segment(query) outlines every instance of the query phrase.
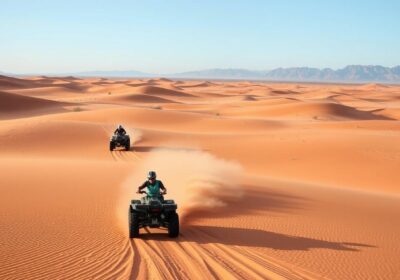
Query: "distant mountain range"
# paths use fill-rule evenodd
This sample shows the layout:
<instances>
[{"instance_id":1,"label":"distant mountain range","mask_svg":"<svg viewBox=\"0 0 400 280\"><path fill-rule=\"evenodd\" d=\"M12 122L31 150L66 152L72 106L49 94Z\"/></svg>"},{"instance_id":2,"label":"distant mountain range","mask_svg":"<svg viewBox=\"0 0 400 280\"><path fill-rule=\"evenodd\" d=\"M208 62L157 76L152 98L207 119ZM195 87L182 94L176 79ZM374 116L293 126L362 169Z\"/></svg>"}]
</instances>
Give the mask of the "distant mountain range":
<instances>
[{"instance_id":1,"label":"distant mountain range","mask_svg":"<svg viewBox=\"0 0 400 280\"><path fill-rule=\"evenodd\" d=\"M160 74L146 73L138 71L96 71L54 74L44 74L51 76L67 76L90 77L139 77L143 78L148 77L187 78L196 79L248 79L272 81L296 81L319 82L375 82L400 83L400 66L392 67L387 67L376 65L350 65L343 68L335 70L328 68L321 69L306 67L280 68L262 71L256 71L244 69L210 69L206 70L185 72L173 74Z\"/></svg>"},{"instance_id":2,"label":"distant mountain range","mask_svg":"<svg viewBox=\"0 0 400 280\"><path fill-rule=\"evenodd\" d=\"M391 82L396 83L400 82L400 66L390 68L388 67L368 65L369 66L357 65L350 65L341 69L335 70L328 68L321 69L305 67L283 68L279 68L267 71L254 71L243 69L212 69L200 71L185 72L172 75L172 77L195 78L234 79L259 79L273 81L289 81L342 82Z\"/></svg>"}]
</instances>

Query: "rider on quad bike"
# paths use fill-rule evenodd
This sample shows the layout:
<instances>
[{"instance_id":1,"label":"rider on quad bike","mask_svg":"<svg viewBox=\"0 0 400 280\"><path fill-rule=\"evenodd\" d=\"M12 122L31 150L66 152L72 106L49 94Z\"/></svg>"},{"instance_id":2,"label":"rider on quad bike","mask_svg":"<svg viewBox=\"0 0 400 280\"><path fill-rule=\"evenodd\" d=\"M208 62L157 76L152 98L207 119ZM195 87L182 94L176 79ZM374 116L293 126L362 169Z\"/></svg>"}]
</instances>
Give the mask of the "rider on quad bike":
<instances>
[{"instance_id":1,"label":"rider on quad bike","mask_svg":"<svg viewBox=\"0 0 400 280\"><path fill-rule=\"evenodd\" d=\"M131 200L128 213L129 229L129 238L138 238L140 234L139 231L140 228L166 228L168 231L168 237L175 238L179 236L179 217L177 211L177 205L174 200L164 199L163 195L166 194L166 189L161 181L156 180L156 174L153 170L148 173L148 180L138 187L138 193L143 193L147 195L140 200ZM147 191L143 190L147 188Z\"/></svg>"},{"instance_id":2,"label":"rider on quad bike","mask_svg":"<svg viewBox=\"0 0 400 280\"><path fill-rule=\"evenodd\" d=\"M143 193L147 194L147 196L142 198L143 202L145 202L147 198L152 198L156 197L160 198L161 202L163 199L163 194L164 196L167 192L167 191L163 184L160 180L156 180L157 175L155 171L149 171L147 178L149 178L142 185L138 187L138 189L137 193ZM142 190L146 188L147 188L147 192Z\"/></svg>"},{"instance_id":3,"label":"rider on quad bike","mask_svg":"<svg viewBox=\"0 0 400 280\"><path fill-rule=\"evenodd\" d=\"M114 131L114 135L117 135L122 136L126 134L126 130L121 126L123 125L118 125L117 129Z\"/></svg>"},{"instance_id":4,"label":"rider on quad bike","mask_svg":"<svg viewBox=\"0 0 400 280\"><path fill-rule=\"evenodd\" d=\"M129 151L131 147L130 144L130 138L128 134L126 134L126 130L121 126L123 125L118 125L117 129L114 131L114 135L111 138L109 143L109 147L110 151L112 151L117 147L124 147L126 151Z\"/></svg>"}]
</instances>

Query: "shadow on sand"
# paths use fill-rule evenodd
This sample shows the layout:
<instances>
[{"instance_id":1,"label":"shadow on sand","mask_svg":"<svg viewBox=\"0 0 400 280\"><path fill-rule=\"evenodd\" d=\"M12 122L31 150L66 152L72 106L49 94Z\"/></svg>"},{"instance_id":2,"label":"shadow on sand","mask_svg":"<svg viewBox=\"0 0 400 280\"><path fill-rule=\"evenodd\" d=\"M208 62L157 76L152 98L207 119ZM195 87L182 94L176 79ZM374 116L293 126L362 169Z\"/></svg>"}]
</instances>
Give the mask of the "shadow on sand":
<instances>
[{"instance_id":1,"label":"shadow on sand","mask_svg":"<svg viewBox=\"0 0 400 280\"><path fill-rule=\"evenodd\" d=\"M173 240L177 242L193 242L201 244L220 244L227 245L266 248L277 250L296 251L307 251L313 249L327 249L345 251L360 251L361 247L375 248L376 246L366 244L350 242L337 242L322 240L311 238L288 235L275 232L253 229L207 226L191 225L185 227L180 237ZM166 232L164 233L150 233L142 230L140 238L144 240L171 241Z\"/></svg>"},{"instance_id":2,"label":"shadow on sand","mask_svg":"<svg viewBox=\"0 0 400 280\"><path fill-rule=\"evenodd\" d=\"M165 146L134 146L129 150L140 153L145 153L150 152L154 150L161 150L180 151L199 151L199 149L193 148L172 147ZM202 149L201 151L208 151L206 150Z\"/></svg>"}]
</instances>

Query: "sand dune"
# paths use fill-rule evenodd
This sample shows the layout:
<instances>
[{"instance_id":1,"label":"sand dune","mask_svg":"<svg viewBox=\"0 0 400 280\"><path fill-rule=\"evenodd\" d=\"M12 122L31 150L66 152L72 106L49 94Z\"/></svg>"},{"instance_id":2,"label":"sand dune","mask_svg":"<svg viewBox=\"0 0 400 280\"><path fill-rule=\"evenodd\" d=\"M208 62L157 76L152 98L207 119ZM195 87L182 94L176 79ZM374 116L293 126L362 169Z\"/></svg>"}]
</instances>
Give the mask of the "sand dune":
<instances>
[{"instance_id":1,"label":"sand dune","mask_svg":"<svg viewBox=\"0 0 400 280\"><path fill-rule=\"evenodd\" d=\"M400 108L383 108L375 111L374 114L383 116L389 118L393 119L400 120Z\"/></svg>"},{"instance_id":2,"label":"sand dune","mask_svg":"<svg viewBox=\"0 0 400 280\"><path fill-rule=\"evenodd\" d=\"M0 76L0 83L0 225L0 279L321 279L397 279L400 267L398 263L400 226L397 222L400 209L400 149L400 117L399 86L374 85L340 85L239 82L175 81L161 78L144 80L60 77L34 77L19 79ZM141 238L129 240L127 236L127 205L132 198L137 198L136 187L143 182L148 169L155 169L168 188L168 197L177 200L181 219L181 235L176 239L168 238L164 229L141 230ZM133 139L130 151L108 151L108 141L116 125L122 123Z\"/></svg>"},{"instance_id":3,"label":"sand dune","mask_svg":"<svg viewBox=\"0 0 400 280\"><path fill-rule=\"evenodd\" d=\"M45 87L39 87L31 88L19 89L7 90L8 93L15 93L19 95L22 95L30 97L39 97L49 99L53 99L56 101L64 97L75 97L78 95L82 96L82 92L79 90L69 88L61 86L49 86Z\"/></svg>"},{"instance_id":4,"label":"sand dune","mask_svg":"<svg viewBox=\"0 0 400 280\"><path fill-rule=\"evenodd\" d=\"M32 81L21 79L11 77L0 75L0 90L12 89L16 88L20 88L35 87L36 85L34 81Z\"/></svg>"},{"instance_id":5,"label":"sand dune","mask_svg":"<svg viewBox=\"0 0 400 280\"><path fill-rule=\"evenodd\" d=\"M256 96L252 95L247 95L243 97L243 100L246 101L256 101L257 100Z\"/></svg>"},{"instance_id":6,"label":"sand dune","mask_svg":"<svg viewBox=\"0 0 400 280\"><path fill-rule=\"evenodd\" d=\"M79 79L72 77L59 77L55 78L43 77L27 79L22 79L3 76L0 75L0 90L21 89L29 89L50 87L57 86L65 87L65 88L73 90L82 90L86 88L82 83L78 83Z\"/></svg>"},{"instance_id":7,"label":"sand dune","mask_svg":"<svg viewBox=\"0 0 400 280\"><path fill-rule=\"evenodd\" d=\"M165 82L174 82L172 80L165 78L159 78L158 81Z\"/></svg>"},{"instance_id":8,"label":"sand dune","mask_svg":"<svg viewBox=\"0 0 400 280\"><path fill-rule=\"evenodd\" d=\"M295 94L299 93L297 91L289 90L272 90L271 93L274 94L282 95L283 94Z\"/></svg>"},{"instance_id":9,"label":"sand dune","mask_svg":"<svg viewBox=\"0 0 400 280\"><path fill-rule=\"evenodd\" d=\"M168 99L150 95L140 94L130 94L128 95L118 96L110 98L108 99L110 100L122 102L128 102L147 103L174 103L176 102Z\"/></svg>"},{"instance_id":10,"label":"sand dune","mask_svg":"<svg viewBox=\"0 0 400 280\"><path fill-rule=\"evenodd\" d=\"M237 112L241 112L241 115L248 116L256 116L268 118L285 118L289 117L293 119L313 119L336 120L340 119L345 120L367 120L390 119L380 115L376 115L371 112L365 111L361 111L349 106L339 104L324 102L297 102L297 103L277 105L269 108L262 106L248 110L232 110Z\"/></svg>"},{"instance_id":11,"label":"sand dune","mask_svg":"<svg viewBox=\"0 0 400 280\"><path fill-rule=\"evenodd\" d=\"M207 87L216 85L216 84L206 81L204 82L194 83L190 84L186 84L181 87L188 88L192 88L203 87Z\"/></svg>"},{"instance_id":12,"label":"sand dune","mask_svg":"<svg viewBox=\"0 0 400 280\"><path fill-rule=\"evenodd\" d=\"M193 95L187 93L181 92L177 90L173 90L161 87L151 86L144 86L142 87L138 87L136 91L138 93L154 95L162 96L179 97L193 97Z\"/></svg>"},{"instance_id":13,"label":"sand dune","mask_svg":"<svg viewBox=\"0 0 400 280\"><path fill-rule=\"evenodd\" d=\"M82 156L87 159L94 158L92 159L110 158L110 153L102 154L101 151L107 148L109 137L112 132L112 128L106 125L87 123L55 121L45 121L39 118L30 122L29 125L11 123L8 125L3 125L0 129L0 134L4 136L0 141L1 145L0 150L3 154L17 155L21 156L26 155L34 156L59 157L65 158ZM9 136L14 140L11 142ZM41 147L47 147L42 150Z\"/></svg>"},{"instance_id":14,"label":"sand dune","mask_svg":"<svg viewBox=\"0 0 400 280\"><path fill-rule=\"evenodd\" d=\"M382 84L372 83L368 83L370 84L367 84L357 87L361 89L369 90L374 89L372 90L379 89L384 89L389 87L389 86Z\"/></svg>"},{"instance_id":15,"label":"sand dune","mask_svg":"<svg viewBox=\"0 0 400 280\"><path fill-rule=\"evenodd\" d=\"M18 113L24 115L31 114L40 110L44 113L46 113L42 111L48 109L63 111L62 106L71 105L67 103L49 100L34 97L24 96L16 94L4 92L0 92L0 116L3 117L7 116L11 114L16 114Z\"/></svg>"},{"instance_id":16,"label":"sand dune","mask_svg":"<svg viewBox=\"0 0 400 280\"><path fill-rule=\"evenodd\" d=\"M142 82L138 83L132 83L126 84L132 87L136 87L147 86L150 84L147 82Z\"/></svg>"}]
</instances>

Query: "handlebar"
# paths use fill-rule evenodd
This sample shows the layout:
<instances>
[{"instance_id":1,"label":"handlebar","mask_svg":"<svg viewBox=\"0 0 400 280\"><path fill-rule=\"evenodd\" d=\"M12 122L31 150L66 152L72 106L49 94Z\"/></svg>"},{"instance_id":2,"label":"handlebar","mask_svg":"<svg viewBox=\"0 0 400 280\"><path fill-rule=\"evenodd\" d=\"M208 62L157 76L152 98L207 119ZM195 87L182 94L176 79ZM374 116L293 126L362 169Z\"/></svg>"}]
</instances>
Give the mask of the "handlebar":
<instances>
[{"instance_id":1,"label":"handlebar","mask_svg":"<svg viewBox=\"0 0 400 280\"><path fill-rule=\"evenodd\" d=\"M144 194L148 195L149 194L145 191L137 191L136 193L140 194ZM162 195L168 194L165 192L160 192L161 196Z\"/></svg>"}]
</instances>

